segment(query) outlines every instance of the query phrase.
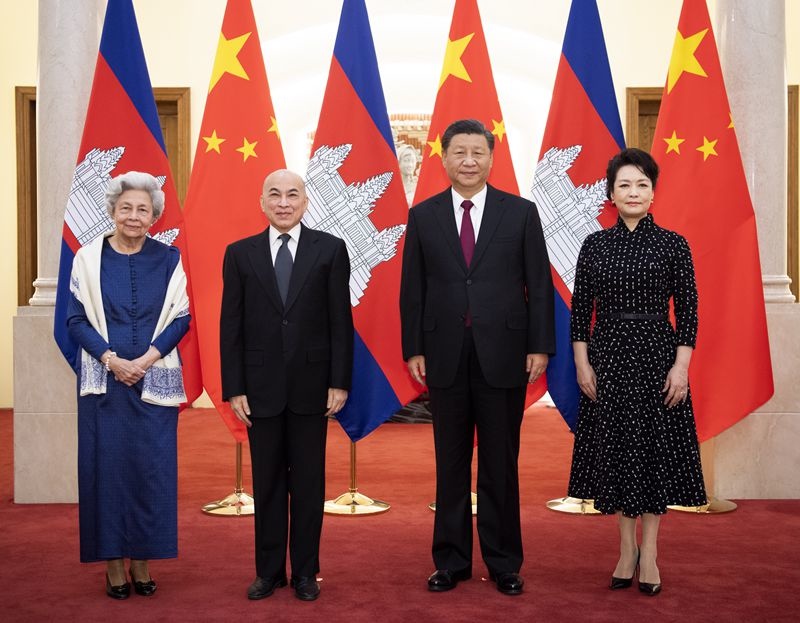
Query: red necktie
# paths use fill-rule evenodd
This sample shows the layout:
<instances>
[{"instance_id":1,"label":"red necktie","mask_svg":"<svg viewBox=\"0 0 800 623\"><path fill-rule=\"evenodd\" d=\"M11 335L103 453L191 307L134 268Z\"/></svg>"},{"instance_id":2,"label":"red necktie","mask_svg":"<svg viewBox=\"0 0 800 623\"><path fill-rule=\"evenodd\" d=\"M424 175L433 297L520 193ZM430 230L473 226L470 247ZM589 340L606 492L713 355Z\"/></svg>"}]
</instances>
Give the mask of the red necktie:
<instances>
[{"instance_id":1,"label":"red necktie","mask_svg":"<svg viewBox=\"0 0 800 623\"><path fill-rule=\"evenodd\" d=\"M461 203L463 210L460 232L460 239L462 250L467 267L469 268L473 255L475 247L475 234L473 224L469 212L474 205L471 200L466 200Z\"/></svg>"},{"instance_id":2,"label":"red necktie","mask_svg":"<svg viewBox=\"0 0 800 623\"><path fill-rule=\"evenodd\" d=\"M462 250L467 267L469 269L475 248L475 236L474 229L469 212L474 205L471 200L466 200L461 203L463 210L460 232L460 239ZM464 318L464 323L465 327L471 327L471 314L468 308Z\"/></svg>"}]
</instances>

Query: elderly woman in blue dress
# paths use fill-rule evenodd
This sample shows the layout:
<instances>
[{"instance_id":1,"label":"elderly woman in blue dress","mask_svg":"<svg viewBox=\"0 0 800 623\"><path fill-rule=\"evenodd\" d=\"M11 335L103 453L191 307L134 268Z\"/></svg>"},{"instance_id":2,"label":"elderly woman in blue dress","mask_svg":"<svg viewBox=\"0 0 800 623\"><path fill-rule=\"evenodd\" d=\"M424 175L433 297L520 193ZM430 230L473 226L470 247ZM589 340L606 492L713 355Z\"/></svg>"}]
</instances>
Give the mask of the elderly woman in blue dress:
<instances>
[{"instance_id":1,"label":"elderly woman in blue dress","mask_svg":"<svg viewBox=\"0 0 800 623\"><path fill-rule=\"evenodd\" d=\"M114 599L127 599L131 588L126 575L125 558L131 560L128 571L135 593L149 597L157 588L149 572L148 560L177 557L177 458L176 443L178 404L186 401L177 346L189 327L190 318L185 275L178 250L146 235L164 209L164 194L157 180L149 174L132 171L112 179L106 191L106 207L116 228L85 245L75 256L70 285L72 294L67 319L70 334L80 347L77 367L79 391L78 406L78 444L80 556L82 562L106 561L106 593Z\"/></svg>"}]
</instances>

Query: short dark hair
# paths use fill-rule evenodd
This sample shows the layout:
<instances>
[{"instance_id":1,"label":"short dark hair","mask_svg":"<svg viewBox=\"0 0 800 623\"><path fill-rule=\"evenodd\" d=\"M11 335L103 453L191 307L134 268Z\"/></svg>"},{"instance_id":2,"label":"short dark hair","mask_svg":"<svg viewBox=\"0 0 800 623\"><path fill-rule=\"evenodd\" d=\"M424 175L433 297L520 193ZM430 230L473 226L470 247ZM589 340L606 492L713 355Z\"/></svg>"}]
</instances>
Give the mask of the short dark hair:
<instances>
[{"instance_id":1,"label":"short dark hair","mask_svg":"<svg viewBox=\"0 0 800 623\"><path fill-rule=\"evenodd\" d=\"M649 153L637 148L628 148L623 150L609 161L606 176L606 196L610 200L616 178L618 173L621 168L627 165L633 165L642 172L651 182L653 189L655 189L659 173L659 168L655 160Z\"/></svg>"},{"instance_id":2,"label":"short dark hair","mask_svg":"<svg viewBox=\"0 0 800 623\"><path fill-rule=\"evenodd\" d=\"M482 135L486 138L490 152L493 152L495 140L494 136L480 121L473 119L461 119L450 124L446 129L441 139L442 150L446 152L453 137L459 134L477 134Z\"/></svg>"}]
</instances>

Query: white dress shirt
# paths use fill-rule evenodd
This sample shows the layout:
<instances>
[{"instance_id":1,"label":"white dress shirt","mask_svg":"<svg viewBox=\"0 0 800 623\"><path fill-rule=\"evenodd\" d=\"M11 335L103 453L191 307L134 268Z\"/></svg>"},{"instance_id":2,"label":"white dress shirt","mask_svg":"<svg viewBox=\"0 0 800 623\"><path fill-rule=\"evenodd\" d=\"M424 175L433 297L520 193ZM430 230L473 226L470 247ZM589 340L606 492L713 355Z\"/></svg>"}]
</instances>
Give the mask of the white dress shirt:
<instances>
[{"instance_id":1,"label":"white dress shirt","mask_svg":"<svg viewBox=\"0 0 800 623\"><path fill-rule=\"evenodd\" d=\"M276 256L279 249L283 243L279 237L282 233L273 226L269 226L268 230L270 245L270 250L272 262L274 266ZM294 262L298 243L301 232L301 224L299 223L288 231L290 238L287 243L288 248Z\"/></svg>"},{"instance_id":2,"label":"white dress shirt","mask_svg":"<svg viewBox=\"0 0 800 623\"><path fill-rule=\"evenodd\" d=\"M485 185L482 190L475 194L470 200L474 204L468 213L472 222L476 240L478 236L483 213L484 211L487 194L487 186ZM451 187L455 220L458 232L460 237L461 223L464 211L460 204L466 199L461 196Z\"/></svg>"}]
</instances>

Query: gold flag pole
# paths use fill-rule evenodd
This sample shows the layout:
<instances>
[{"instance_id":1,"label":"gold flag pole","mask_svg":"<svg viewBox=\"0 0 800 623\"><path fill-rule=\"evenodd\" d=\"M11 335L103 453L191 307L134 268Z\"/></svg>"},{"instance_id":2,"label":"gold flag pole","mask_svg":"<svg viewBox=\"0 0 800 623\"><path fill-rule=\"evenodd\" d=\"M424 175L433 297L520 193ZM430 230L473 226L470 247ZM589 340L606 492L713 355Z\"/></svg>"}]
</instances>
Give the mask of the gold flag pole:
<instances>
[{"instance_id":1,"label":"gold flag pole","mask_svg":"<svg viewBox=\"0 0 800 623\"><path fill-rule=\"evenodd\" d=\"M217 501L208 503L202 507L202 511L207 514L222 516L231 516L254 515L254 500L252 496L245 492L243 488L242 467L242 443L237 441L236 448L236 484L233 493Z\"/></svg>"},{"instance_id":2,"label":"gold flag pole","mask_svg":"<svg viewBox=\"0 0 800 623\"><path fill-rule=\"evenodd\" d=\"M326 500L324 504L324 513L336 515L366 515L382 513L390 510L390 505L382 501L373 499L358 492L357 483L356 443L351 441L350 450L350 489L333 500Z\"/></svg>"},{"instance_id":3,"label":"gold flag pole","mask_svg":"<svg viewBox=\"0 0 800 623\"><path fill-rule=\"evenodd\" d=\"M731 501L724 499L719 499L709 495L707 504L695 507L671 505L666 508L674 511L701 514L718 514L731 512L737 509L737 504Z\"/></svg>"},{"instance_id":4,"label":"gold flag pole","mask_svg":"<svg viewBox=\"0 0 800 623\"><path fill-rule=\"evenodd\" d=\"M601 514L594 506L593 500L568 497L564 497L551 500L546 503L547 508L554 511L572 514L594 515Z\"/></svg>"}]
</instances>

